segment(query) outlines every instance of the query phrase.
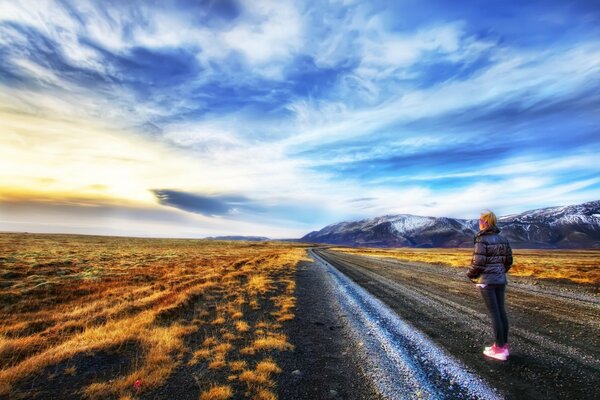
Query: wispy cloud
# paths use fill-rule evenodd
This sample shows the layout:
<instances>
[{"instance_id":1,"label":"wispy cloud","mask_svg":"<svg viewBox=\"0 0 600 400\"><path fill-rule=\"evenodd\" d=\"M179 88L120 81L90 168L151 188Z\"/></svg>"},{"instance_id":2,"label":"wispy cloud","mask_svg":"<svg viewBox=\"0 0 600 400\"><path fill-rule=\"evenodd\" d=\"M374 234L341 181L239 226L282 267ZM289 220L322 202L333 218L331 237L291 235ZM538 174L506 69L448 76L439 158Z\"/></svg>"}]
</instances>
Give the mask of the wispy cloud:
<instances>
[{"instance_id":1,"label":"wispy cloud","mask_svg":"<svg viewBox=\"0 0 600 400\"><path fill-rule=\"evenodd\" d=\"M584 1L555 4L510 1L487 5L485 12L470 2L390 2L200 1L101 3L90 1L0 1L0 88L2 180L0 208L25 199L82 208L124 205L178 213L195 225L200 217L207 234L235 232L240 221L260 235L302 233L338 219L372 216L380 213L405 212L466 217L484 207L496 207L507 212L599 198L600 194L594 156L600 149L599 115L600 97L600 10ZM167 230L175 233L182 220L172 219Z\"/></svg>"}]
</instances>

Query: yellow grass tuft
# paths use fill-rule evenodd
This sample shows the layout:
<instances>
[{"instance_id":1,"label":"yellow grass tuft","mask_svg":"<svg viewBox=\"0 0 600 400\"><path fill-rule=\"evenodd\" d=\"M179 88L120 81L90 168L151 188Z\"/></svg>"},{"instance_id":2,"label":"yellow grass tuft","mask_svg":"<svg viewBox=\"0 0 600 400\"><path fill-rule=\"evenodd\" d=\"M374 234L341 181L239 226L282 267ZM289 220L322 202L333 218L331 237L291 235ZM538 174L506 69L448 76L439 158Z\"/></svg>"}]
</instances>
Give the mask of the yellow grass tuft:
<instances>
[{"instance_id":1,"label":"yellow grass tuft","mask_svg":"<svg viewBox=\"0 0 600 400\"><path fill-rule=\"evenodd\" d=\"M235 372L240 371L246 368L247 364L248 363L244 360L237 360L235 361L231 361L229 362L229 366L230 370Z\"/></svg>"},{"instance_id":2,"label":"yellow grass tuft","mask_svg":"<svg viewBox=\"0 0 600 400\"><path fill-rule=\"evenodd\" d=\"M271 281L269 278L263 275L252 275L248 280L247 285L250 293L259 293L264 294L270 289Z\"/></svg>"},{"instance_id":3,"label":"yellow grass tuft","mask_svg":"<svg viewBox=\"0 0 600 400\"><path fill-rule=\"evenodd\" d=\"M194 352L193 355L198 358L203 358L205 359L210 357L212 353L213 352L209 349L203 348L204 349L200 349Z\"/></svg>"},{"instance_id":4,"label":"yellow grass tuft","mask_svg":"<svg viewBox=\"0 0 600 400\"><path fill-rule=\"evenodd\" d=\"M259 362L256 366L256 371L260 373L268 374L275 373L279 373L283 371L277 366L277 365L272 358L269 358Z\"/></svg>"},{"instance_id":5,"label":"yellow grass tuft","mask_svg":"<svg viewBox=\"0 0 600 400\"><path fill-rule=\"evenodd\" d=\"M221 343L223 344L216 345L212 350L217 353L226 353L230 351L233 347L233 345L229 343Z\"/></svg>"},{"instance_id":6,"label":"yellow grass tuft","mask_svg":"<svg viewBox=\"0 0 600 400\"><path fill-rule=\"evenodd\" d=\"M249 387L253 387L253 385L270 385L273 383L269 379L268 375L252 370L243 370L239 375L239 380L247 383Z\"/></svg>"},{"instance_id":7,"label":"yellow grass tuft","mask_svg":"<svg viewBox=\"0 0 600 400\"><path fill-rule=\"evenodd\" d=\"M268 334L255 339L252 344L252 347L257 350L293 350L294 346L287 341L287 336L284 334Z\"/></svg>"},{"instance_id":8,"label":"yellow grass tuft","mask_svg":"<svg viewBox=\"0 0 600 400\"><path fill-rule=\"evenodd\" d=\"M92 383L85 388L83 392L88 398L95 399L101 399L106 389L106 384L102 383Z\"/></svg>"},{"instance_id":9,"label":"yellow grass tuft","mask_svg":"<svg viewBox=\"0 0 600 400\"><path fill-rule=\"evenodd\" d=\"M244 369L238 376L239 381L245 382L249 390L254 393L253 398L263 398L262 396L267 396L265 398L272 398L267 394L272 393L267 389L275 385L275 383L271 378L272 374L281 372L281 370L271 358L268 358L259 362L254 370Z\"/></svg>"},{"instance_id":10,"label":"yellow grass tuft","mask_svg":"<svg viewBox=\"0 0 600 400\"><path fill-rule=\"evenodd\" d=\"M267 389L261 389L251 398L254 400L277 400L277 398L276 394L271 391Z\"/></svg>"},{"instance_id":11,"label":"yellow grass tuft","mask_svg":"<svg viewBox=\"0 0 600 400\"><path fill-rule=\"evenodd\" d=\"M230 399L233 395L233 391L230 385L220 385L218 386L213 386L208 390L201 393L199 399L202 400L225 400Z\"/></svg>"},{"instance_id":12,"label":"yellow grass tuft","mask_svg":"<svg viewBox=\"0 0 600 400\"><path fill-rule=\"evenodd\" d=\"M240 337L230 332L225 332L227 333L224 333L222 337L223 337L224 340L231 341L235 340L239 338Z\"/></svg>"},{"instance_id":13,"label":"yellow grass tuft","mask_svg":"<svg viewBox=\"0 0 600 400\"><path fill-rule=\"evenodd\" d=\"M198 362L198 360L206 359L206 360L211 358L213 353L211 349L206 348L202 348L193 352L192 357L188 362L188 365L196 365Z\"/></svg>"},{"instance_id":14,"label":"yellow grass tuft","mask_svg":"<svg viewBox=\"0 0 600 400\"><path fill-rule=\"evenodd\" d=\"M225 368L227 364L225 360L221 357L215 357L208 365L209 368L212 369L218 369Z\"/></svg>"},{"instance_id":15,"label":"yellow grass tuft","mask_svg":"<svg viewBox=\"0 0 600 400\"><path fill-rule=\"evenodd\" d=\"M239 311L232 313L231 316L232 319L239 319L243 317L244 316L243 312Z\"/></svg>"},{"instance_id":16,"label":"yellow grass tuft","mask_svg":"<svg viewBox=\"0 0 600 400\"><path fill-rule=\"evenodd\" d=\"M214 337L207 337L203 342L203 346L210 346L215 345L219 343L218 339Z\"/></svg>"},{"instance_id":17,"label":"yellow grass tuft","mask_svg":"<svg viewBox=\"0 0 600 400\"><path fill-rule=\"evenodd\" d=\"M278 321L283 322L293 320L295 316L295 314L291 313L280 313L282 314L277 314L279 315L277 319Z\"/></svg>"},{"instance_id":18,"label":"yellow grass tuft","mask_svg":"<svg viewBox=\"0 0 600 400\"><path fill-rule=\"evenodd\" d=\"M251 346L246 346L239 350L240 354L245 355L252 355L256 354L257 351L256 348L255 348Z\"/></svg>"}]
</instances>

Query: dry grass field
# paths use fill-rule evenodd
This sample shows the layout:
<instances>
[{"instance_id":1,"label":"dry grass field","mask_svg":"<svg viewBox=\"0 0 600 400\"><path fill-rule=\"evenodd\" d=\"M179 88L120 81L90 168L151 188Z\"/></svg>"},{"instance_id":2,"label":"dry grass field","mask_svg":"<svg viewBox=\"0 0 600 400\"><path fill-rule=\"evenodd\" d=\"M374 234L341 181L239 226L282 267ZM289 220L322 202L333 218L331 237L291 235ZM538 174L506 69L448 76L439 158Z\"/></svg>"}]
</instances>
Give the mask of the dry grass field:
<instances>
[{"instance_id":1,"label":"dry grass field","mask_svg":"<svg viewBox=\"0 0 600 400\"><path fill-rule=\"evenodd\" d=\"M565 279L573 282L597 285L600 284L600 250L528 250L519 249L513 250L514 262L509 274L513 276L530 277L545 279ZM401 260L412 261L455 267L463 267L471 265L472 249L428 248L427 249L413 248L380 249L376 248L354 248L336 247L331 250L377 257L389 257Z\"/></svg>"},{"instance_id":2,"label":"dry grass field","mask_svg":"<svg viewBox=\"0 0 600 400\"><path fill-rule=\"evenodd\" d=\"M166 385L177 385L177 376L183 371L194 376L197 387L180 389L196 391L200 399L227 399L234 396L261 399L274 399L274 376L281 370L272 357L278 352L294 349L282 332L282 324L294 317L295 266L307 254L303 245L271 242L230 242L198 240L117 238L105 237L62 235L6 234L0 235L0 398L10 395L10 399L79 396L90 398L136 399L144 397Z\"/></svg>"}]
</instances>

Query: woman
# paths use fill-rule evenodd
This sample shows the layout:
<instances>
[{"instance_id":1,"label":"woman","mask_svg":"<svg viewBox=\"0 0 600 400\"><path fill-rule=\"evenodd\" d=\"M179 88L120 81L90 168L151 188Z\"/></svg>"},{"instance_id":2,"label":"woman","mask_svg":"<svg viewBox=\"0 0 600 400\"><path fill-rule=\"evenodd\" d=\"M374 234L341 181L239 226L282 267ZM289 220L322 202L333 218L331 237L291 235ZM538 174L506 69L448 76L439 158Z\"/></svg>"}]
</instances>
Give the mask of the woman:
<instances>
[{"instance_id":1,"label":"woman","mask_svg":"<svg viewBox=\"0 0 600 400\"><path fill-rule=\"evenodd\" d=\"M505 290L507 282L506 274L513 262L512 250L506 238L498 234L500 230L497 226L497 218L493 212L488 211L481 214L479 221L480 230L474 237L475 246L470 269L467 275L480 289L489 314L492 321L492 327L495 334L495 343L491 346L485 348L483 354L488 357L500 360L507 360L509 355L508 336L509 327L504 305Z\"/></svg>"}]
</instances>

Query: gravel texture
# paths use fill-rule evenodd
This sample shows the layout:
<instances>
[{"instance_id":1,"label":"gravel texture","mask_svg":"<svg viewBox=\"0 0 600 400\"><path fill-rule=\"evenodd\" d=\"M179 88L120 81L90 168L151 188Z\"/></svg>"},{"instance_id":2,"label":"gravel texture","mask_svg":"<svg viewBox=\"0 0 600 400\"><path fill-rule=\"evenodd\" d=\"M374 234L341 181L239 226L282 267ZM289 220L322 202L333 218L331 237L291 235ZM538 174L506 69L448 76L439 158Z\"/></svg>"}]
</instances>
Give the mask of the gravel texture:
<instances>
[{"instance_id":1,"label":"gravel texture","mask_svg":"<svg viewBox=\"0 0 600 400\"><path fill-rule=\"evenodd\" d=\"M483 347L493 342L491 327L480 293L465 277L466 268L450 268L420 263L412 263L339 253L330 250L316 249L315 253L390 308L402 320L464 366L465 371L481 377L502 396L509 399L595 399L600 385L600 305L596 291L590 287L523 279L511 278L507 291L507 307L510 326L509 341L513 352L507 362L486 359L482 354Z\"/></svg>"},{"instance_id":2,"label":"gravel texture","mask_svg":"<svg viewBox=\"0 0 600 400\"><path fill-rule=\"evenodd\" d=\"M365 365L369 365L369 377L376 383L379 390L387 399L442 399L446 398L463 399L495 399L501 397L475 374L468 372L465 366L434 343L408 323L399 318L397 314L386 305L317 255L311 253L317 261L330 275L329 283L335 288L340 307L348 316L348 323L359 347L359 353Z\"/></svg>"},{"instance_id":3,"label":"gravel texture","mask_svg":"<svg viewBox=\"0 0 600 400\"><path fill-rule=\"evenodd\" d=\"M336 290L328 283L330 279L324 269L315 263L301 262L297 269L295 296L297 300L294 320L285 322L285 328L290 341L295 347L294 352L282 352L276 355L276 361L283 371L278 377L276 392L281 400L312 399L331 399L350 400L383 399L378 393L374 384L368 377L366 369L355 351L355 342L345 322L346 316L337 305Z\"/></svg>"}]
</instances>

